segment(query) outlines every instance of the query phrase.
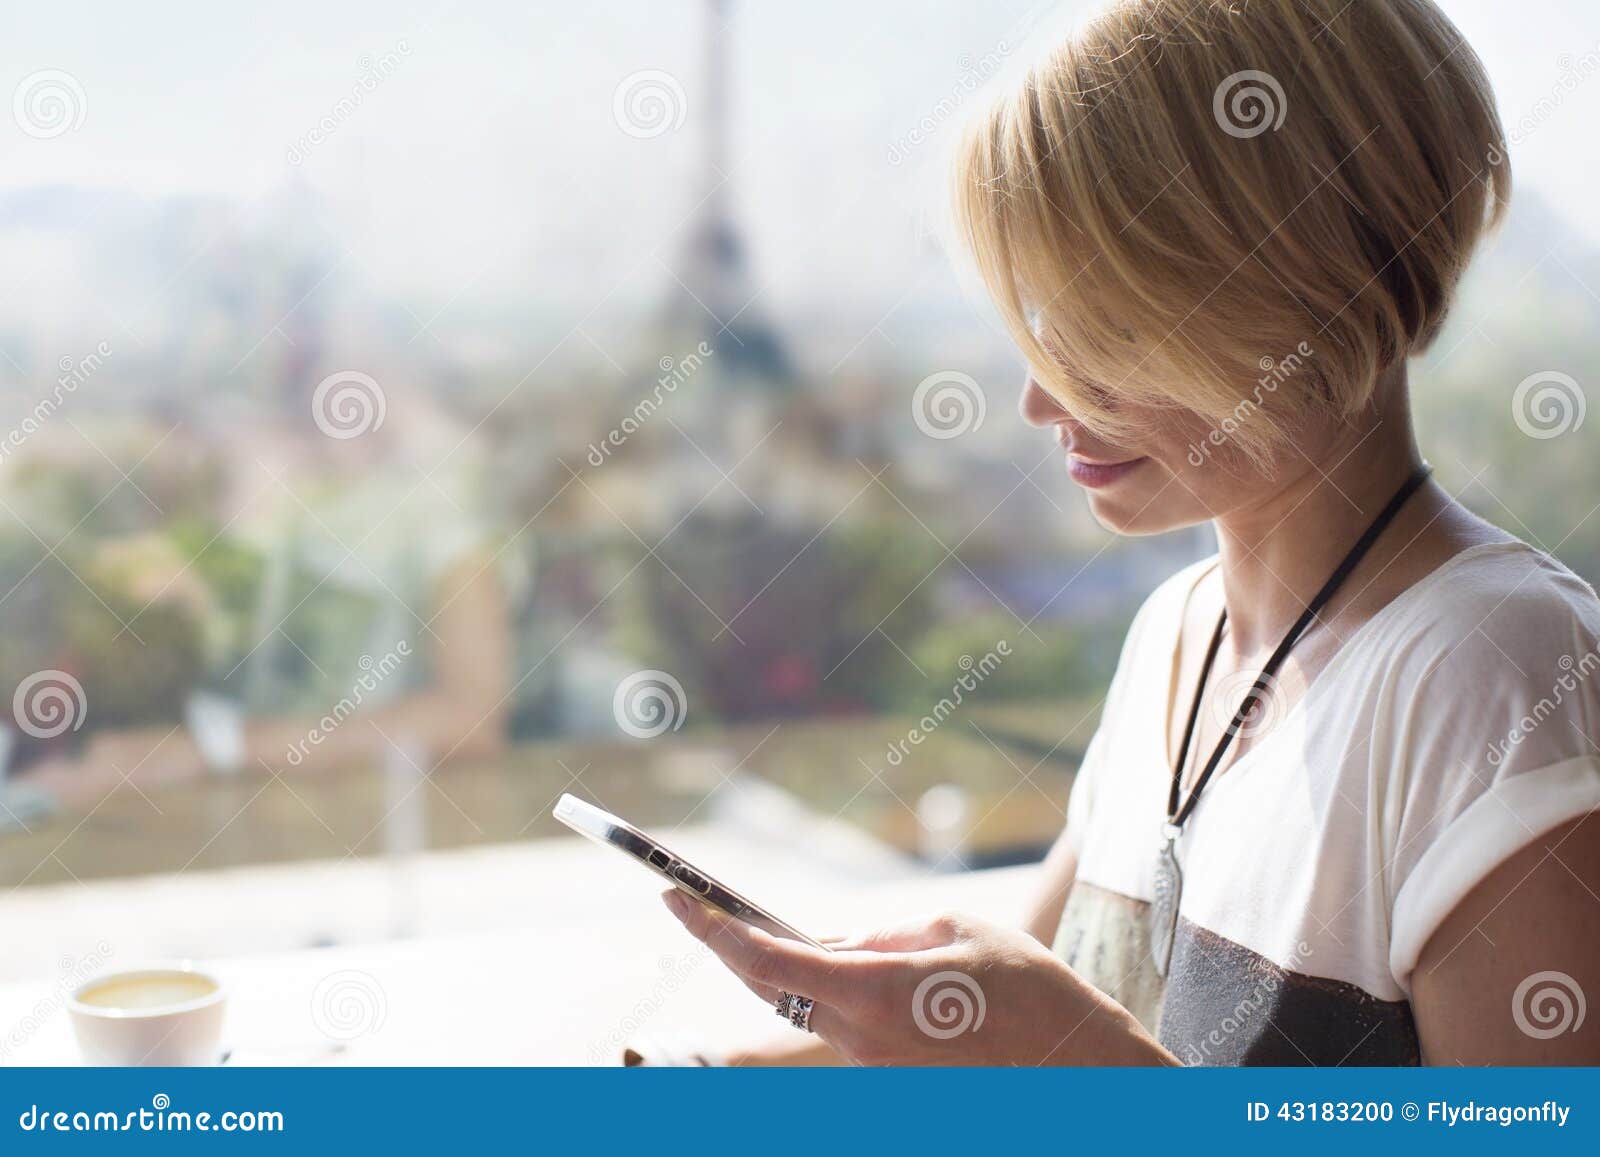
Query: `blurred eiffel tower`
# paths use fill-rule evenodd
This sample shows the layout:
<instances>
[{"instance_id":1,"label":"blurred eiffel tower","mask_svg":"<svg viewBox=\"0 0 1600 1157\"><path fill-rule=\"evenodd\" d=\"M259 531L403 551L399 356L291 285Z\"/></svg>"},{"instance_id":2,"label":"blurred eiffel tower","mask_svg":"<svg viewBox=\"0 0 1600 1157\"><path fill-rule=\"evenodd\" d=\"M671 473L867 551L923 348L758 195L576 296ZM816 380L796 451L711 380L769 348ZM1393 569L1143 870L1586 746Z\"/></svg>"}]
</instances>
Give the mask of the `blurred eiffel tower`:
<instances>
[{"instance_id":1,"label":"blurred eiffel tower","mask_svg":"<svg viewBox=\"0 0 1600 1157\"><path fill-rule=\"evenodd\" d=\"M796 362L763 304L735 209L737 160L728 155L733 115L731 0L704 0L702 36L704 77L696 105L700 132L693 205L658 308L625 390L627 398L654 400L661 413L643 421L641 433L617 453L633 470L607 472L596 484L630 489L613 501L637 504L639 524L669 530L691 515L742 527L741 534L760 522L819 525L838 515L862 487L856 452L840 453L842 424ZM670 398L663 398L662 386L670 381ZM602 420L615 423L614 409Z\"/></svg>"},{"instance_id":2,"label":"blurred eiffel tower","mask_svg":"<svg viewBox=\"0 0 1600 1157\"><path fill-rule=\"evenodd\" d=\"M744 240L732 213L733 175L728 156L730 114L728 60L732 6L730 0L706 0L704 12L704 112L701 144L700 193L684 245L674 265L674 283L664 311L663 327L668 333L703 340L715 350L716 377L725 385L781 390L793 383L793 370L782 341L757 303Z\"/></svg>"}]
</instances>

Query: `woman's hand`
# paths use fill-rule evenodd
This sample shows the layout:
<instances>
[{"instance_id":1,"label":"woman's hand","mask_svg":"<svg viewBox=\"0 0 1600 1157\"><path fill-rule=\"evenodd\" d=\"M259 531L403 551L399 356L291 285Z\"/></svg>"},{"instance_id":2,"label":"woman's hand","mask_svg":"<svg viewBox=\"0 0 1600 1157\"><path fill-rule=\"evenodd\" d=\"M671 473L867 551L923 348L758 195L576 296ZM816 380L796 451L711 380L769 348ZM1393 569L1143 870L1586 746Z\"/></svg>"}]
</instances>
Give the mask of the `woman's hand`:
<instances>
[{"instance_id":1,"label":"woman's hand","mask_svg":"<svg viewBox=\"0 0 1600 1157\"><path fill-rule=\"evenodd\" d=\"M1033 937L959 916L946 916L831 942L831 953L769 935L671 890L663 897L670 910L759 997L774 1007L781 990L815 999L810 1027L848 1061L873 1065L1176 1064L1176 1060L1150 1037L1131 1014L1078 977Z\"/></svg>"}]
</instances>

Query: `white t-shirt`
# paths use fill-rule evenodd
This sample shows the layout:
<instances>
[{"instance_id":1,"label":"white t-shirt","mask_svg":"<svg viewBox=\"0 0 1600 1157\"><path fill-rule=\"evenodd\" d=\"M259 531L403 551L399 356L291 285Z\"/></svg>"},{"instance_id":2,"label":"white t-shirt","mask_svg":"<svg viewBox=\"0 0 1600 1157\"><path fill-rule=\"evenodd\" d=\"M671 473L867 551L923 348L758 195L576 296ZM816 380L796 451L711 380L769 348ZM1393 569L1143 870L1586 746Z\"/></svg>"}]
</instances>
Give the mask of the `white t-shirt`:
<instances>
[{"instance_id":1,"label":"white t-shirt","mask_svg":"<svg viewBox=\"0 0 1600 1157\"><path fill-rule=\"evenodd\" d=\"M1207 786L1177 845L1183 876L1179 931L1165 984L1151 965L1147 918L1170 781L1165 723L1181 623L1190 593L1215 560L1199 563L1168 580L1147 600L1130 630L1100 724L1071 795L1067 833L1080 859L1055 948L1078 972L1130 1008L1180 1058L1191 1064L1419 1063L1420 1055L1409 1003L1412 972L1433 931L1492 869L1542 833L1600 807L1600 604L1591 588L1553 559L1519 542L1470 547L1405 591L1352 634L1299 698Z\"/></svg>"}]
</instances>

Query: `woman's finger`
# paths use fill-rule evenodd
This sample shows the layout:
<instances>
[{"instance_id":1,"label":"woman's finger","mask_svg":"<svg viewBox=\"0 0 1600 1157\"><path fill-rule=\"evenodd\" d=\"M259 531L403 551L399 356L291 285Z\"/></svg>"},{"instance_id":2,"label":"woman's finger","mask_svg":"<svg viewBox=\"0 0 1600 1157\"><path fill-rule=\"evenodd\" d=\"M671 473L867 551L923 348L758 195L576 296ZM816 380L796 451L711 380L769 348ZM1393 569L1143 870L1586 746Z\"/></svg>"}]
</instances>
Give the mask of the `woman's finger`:
<instances>
[{"instance_id":1,"label":"woman's finger","mask_svg":"<svg viewBox=\"0 0 1600 1157\"><path fill-rule=\"evenodd\" d=\"M774 1007L781 990L774 985L758 982L729 967L729 972L755 996L770 1007Z\"/></svg>"},{"instance_id":2,"label":"woman's finger","mask_svg":"<svg viewBox=\"0 0 1600 1157\"><path fill-rule=\"evenodd\" d=\"M838 1051L839 1033L846 1023L843 1015L840 1011L817 1000L813 1006L809 1023L810 1031Z\"/></svg>"},{"instance_id":3,"label":"woman's finger","mask_svg":"<svg viewBox=\"0 0 1600 1157\"><path fill-rule=\"evenodd\" d=\"M757 982L729 968L732 975L763 1003L776 1012L777 1001L783 990L775 986ZM671 907L673 902L666 899L678 894L676 888L662 893L663 899Z\"/></svg>"},{"instance_id":4,"label":"woman's finger","mask_svg":"<svg viewBox=\"0 0 1600 1157\"><path fill-rule=\"evenodd\" d=\"M755 927L725 915L674 891L663 896L663 900L694 937L702 941L759 996L779 990L805 995L833 1004L849 994L848 982L841 974L850 963L839 956L796 941L778 939Z\"/></svg>"},{"instance_id":5,"label":"woman's finger","mask_svg":"<svg viewBox=\"0 0 1600 1157\"><path fill-rule=\"evenodd\" d=\"M944 947L958 940L962 931L960 918L947 915L922 918L889 927L823 942L836 951L859 951L909 953Z\"/></svg>"},{"instance_id":6,"label":"woman's finger","mask_svg":"<svg viewBox=\"0 0 1600 1157\"><path fill-rule=\"evenodd\" d=\"M775 1008L777 999L781 990L773 985L758 983L730 968L734 978L744 985L750 992L769 1006ZM683 895L676 888L664 890L661 894L662 900L681 921L685 918L679 914L678 905ZM693 907L701 907L698 903Z\"/></svg>"}]
</instances>

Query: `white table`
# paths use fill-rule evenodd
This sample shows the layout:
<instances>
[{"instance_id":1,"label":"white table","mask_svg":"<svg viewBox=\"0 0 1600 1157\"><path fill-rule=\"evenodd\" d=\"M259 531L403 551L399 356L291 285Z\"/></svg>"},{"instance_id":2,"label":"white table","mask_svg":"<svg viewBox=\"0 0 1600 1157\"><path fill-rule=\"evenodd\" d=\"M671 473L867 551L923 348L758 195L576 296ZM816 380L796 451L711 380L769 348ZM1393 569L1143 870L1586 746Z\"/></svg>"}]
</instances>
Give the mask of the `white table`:
<instances>
[{"instance_id":1,"label":"white table","mask_svg":"<svg viewBox=\"0 0 1600 1157\"><path fill-rule=\"evenodd\" d=\"M343 1063L369 1065L579 1065L616 1063L622 1041L638 1034L683 1035L711 1045L789 1031L675 924L638 868L575 843L569 849L582 871L566 871L524 887L531 908L525 926L503 931L451 932L337 948L224 956L204 962L229 985L226 1040L239 1064ZM958 875L903 878L862 887L841 886L839 879L819 879L814 890L792 879L780 890L790 906L770 901L786 918L820 933L849 930L951 907L1000 920L1014 920L1026 901L1030 869L1003 869ZM0 1064L75 1064L76 1054L60 985L44 980L0 985Z\"/></svg>"}]
</instances>

